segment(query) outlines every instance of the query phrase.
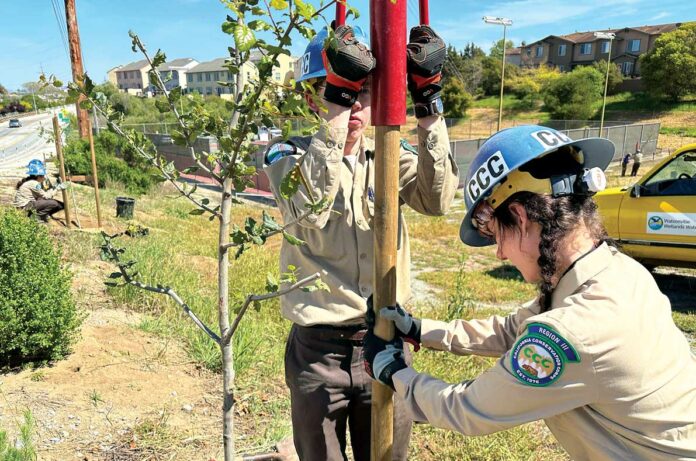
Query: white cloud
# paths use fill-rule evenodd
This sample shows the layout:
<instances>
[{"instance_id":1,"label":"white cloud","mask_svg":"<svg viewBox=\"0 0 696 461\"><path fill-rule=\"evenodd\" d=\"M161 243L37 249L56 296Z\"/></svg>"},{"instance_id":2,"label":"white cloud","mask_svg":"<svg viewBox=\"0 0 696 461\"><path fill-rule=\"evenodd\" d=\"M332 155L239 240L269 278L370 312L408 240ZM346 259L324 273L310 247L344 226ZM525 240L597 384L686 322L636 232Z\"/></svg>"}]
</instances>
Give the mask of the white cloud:
<instances>
[{"instance_id":1,"label":"white cloud","mask_svg":"<svg viewBox=\"0 0 696 461\"><path fill-rule=\"evenodd\" d=\"M670 16L670 13L665 11L663 11L652 17L651 20L654 21Z\"/></svg>"}]
</instances>

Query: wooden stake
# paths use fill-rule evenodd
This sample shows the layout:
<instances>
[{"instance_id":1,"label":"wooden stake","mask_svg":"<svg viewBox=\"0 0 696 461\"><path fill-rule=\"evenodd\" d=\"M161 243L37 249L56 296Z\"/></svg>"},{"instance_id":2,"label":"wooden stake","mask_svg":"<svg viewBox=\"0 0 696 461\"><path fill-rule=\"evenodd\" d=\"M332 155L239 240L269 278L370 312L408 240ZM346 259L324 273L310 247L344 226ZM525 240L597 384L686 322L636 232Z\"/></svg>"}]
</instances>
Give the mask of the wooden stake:
<instances>
[{"instance_id":1,"label":"wooden stake","mask_svg":"<svg viewBox=\"0 0 696 461\"><path fill-rule=\"evenodd\" d=\"M398 230L398 163L400 152L400 126L376 126L375 131L375 150L378 154L375 158L375 178L381 180L375 186L374 247L374 280L375 284L374 299L374 307L396 305L396 273ZM374 461L392 461L393 427L393 404L391 388L374 381L372 388L371 458ZM394 338L394 323L378 317L374 330L377 336L389 340Z\"/></svg>"},{"instance_id":2,"label":"wooden stake","mask_svg":"<svg viewBox=\"0 0 696 461\"><path fill-rule=\"evenodd\" d=\"M99 187L98 182L98 178L93 136L91 126L88 118L87 120L88 136L90 148L92 167L92 178L95 195L96 206L98 227L101 228L102 226L102 222L100 208Z\"/></svg>"},{"instance_id":3,"label":"wooden stake","mask_svg":"<svg viewBox=\"0 0 696 461\"><path fill-rule=\"evenodd\" d=\"M59 170L61 182L65 184L66 180L64 161L62 150L61 130L59 124L57 116L54 115L52 120L56 147L56 151L59 162ZM66 228L71 229L71 223L70 202L69 204L67 189L61 190L64 206L65 219L66 223Z\"/></svg>"}]
</instances>

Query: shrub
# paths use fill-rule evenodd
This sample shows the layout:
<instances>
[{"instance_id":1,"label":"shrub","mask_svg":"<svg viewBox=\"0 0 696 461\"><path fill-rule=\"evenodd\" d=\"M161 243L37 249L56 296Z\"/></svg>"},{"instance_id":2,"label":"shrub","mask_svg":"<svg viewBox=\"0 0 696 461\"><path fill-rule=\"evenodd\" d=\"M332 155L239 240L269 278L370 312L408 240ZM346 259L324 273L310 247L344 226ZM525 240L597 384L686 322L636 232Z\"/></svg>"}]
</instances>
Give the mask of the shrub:
<instances>
[{"instance_id":1,"label":"shrub","mask_svg":"<svg viewBox=\"0 0 696 461\"><path fill-rule=\"evenodd\" d=\"M466 90L463 84L455 77L447 80L443 86L442 95L443 103L446 117L453 118L465 118L467 109L473 104L473 98Z\"/></svg>"},{"instance_id":2,"label":"shrub","mask_svg":"<svg viewBox=\"0 0 696 461\"><path fill-rule=\"evenodd\" d=\"M121 183L130 193L137 194L146 193L153 186L162 180L155 169L144 164L144 160L132 152L132 148L114 134L104 130L94 139L96 160L100 185L102 188L107 180ZM82 175L91 175L91 156L88 141L74 137L69 141L64 150L65 164L68 171L73 174ZM115 155L120 155L124 158L119 158Z\"/></svg>"},{"instance_id":3,"label":"shrub","mask_svg":"<svg viewBox=\"0 0 696 461\"><path fill-rule=\"evenodd\" d=\"M37 459L32 437L34 430L35 423L31 412L27 410L24 414L24 421L20 426L17 442L12 446L5 431L0 430L0 461L33 461Z\"/></svg>"},{"instance_id":4,"label":"shrub","mask_svg":"<svg viewBox=\"0 0 696 461\"><path fill-rule=\"evenodd\" d=\"M602 96L604 82L602 74L591 66L577 67L570 73L562 74L559 78L552 80L542 88L543 101L547 110L556 118L563 119L585 120L591 118L595 111L593 106Z\"/></svg>"},{"instance_id":5,"label":"shrub","mask_svg":"<svg viewBox=\"0 0 696 461\"><path fill-rule=\"evenodd\" d=\"M0 366L15 366L22 363L57 359L66 355L78 332L81 321L70 293L71 274L60 265L60 256L44 227L14 210L0 210L0 301Z\"/></svg>"}]
</instances>

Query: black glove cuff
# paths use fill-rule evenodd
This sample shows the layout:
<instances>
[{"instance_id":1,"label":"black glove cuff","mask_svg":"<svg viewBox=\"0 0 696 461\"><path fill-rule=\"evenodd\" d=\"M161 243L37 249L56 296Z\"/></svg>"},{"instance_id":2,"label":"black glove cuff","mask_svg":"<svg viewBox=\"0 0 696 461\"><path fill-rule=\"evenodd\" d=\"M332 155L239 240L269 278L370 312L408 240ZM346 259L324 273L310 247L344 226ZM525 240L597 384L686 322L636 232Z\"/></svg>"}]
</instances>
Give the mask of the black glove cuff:
<instances>
[{"instance_id":1,"label":"black glove cuff","mask_svg":"<svg viewBox=\"0 0 696 461\"><path fill-rule=\"evenodd\" d=\"M412 338L418 342L419 344L421 341L421 320L417 318L412 318L413 323L412 324L410 329L408 333L408 336Z\"/></svg>"},{"instance_id":2,"label":"black glove cuff","mask_svg":"<svg viewBox=\"0 0 696 461\"><path fill-rule=\"evenodd\" d=\"M395 360L388 365L383 369L381 374L379 378L380 381L387 384L395 392L395 387L393 383L393 375L399 371L408 367L403 360Z\"/></svg>"},{"instance_id":3,"label":"black glove cuff","mask_svg":"<svg viewBox=\"0 0 696 461\"><path fill-rule=\"evenodd\" d=\"M422 104L426 104L431 102L439 98L442 88L441 84L431 84L426 86L422 88L416 88L415 84L409 83L408 87L411 94L412 99L415 104L421 103Z\"/></svg>"},{"instance_id":4,"label":"black glove cuff","mask_svg":"<svg viewBox=\"0 0 696 461\"><path fill-rule=\"evenodd\" d=\"M327 82L324 92L324 99L329 102L337 104L346 107L351 107L356 102L358 95L357 91L335 86Z\"/></svg>"}]
</instances>

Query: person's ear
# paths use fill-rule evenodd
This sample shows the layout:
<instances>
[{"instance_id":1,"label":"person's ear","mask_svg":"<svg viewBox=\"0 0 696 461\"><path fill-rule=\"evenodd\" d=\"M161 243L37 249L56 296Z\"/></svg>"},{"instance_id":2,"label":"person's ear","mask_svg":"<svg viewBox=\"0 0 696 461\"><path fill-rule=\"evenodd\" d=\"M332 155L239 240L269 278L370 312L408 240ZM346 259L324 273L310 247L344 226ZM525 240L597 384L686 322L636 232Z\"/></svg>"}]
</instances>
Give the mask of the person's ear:
<instances>
[{"instance_id":1,"label":"person's ear","mask_svg":"<svg viewBox=\"0 0 696 461\"><path fill-rule=\"evenodd\" d=\"M516 202L514 202L509 205L509 211L514 217L517 223L520 234L523 237L527 237L529 232L530 222L527 212L523 205Z\"/></svg>"}]
</instances>

